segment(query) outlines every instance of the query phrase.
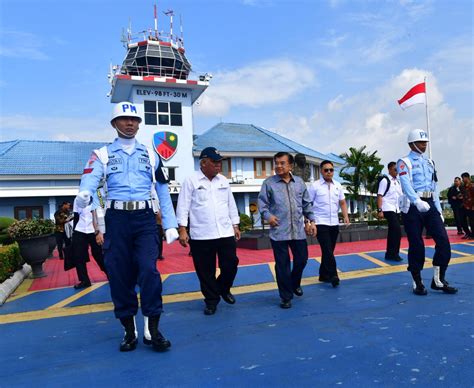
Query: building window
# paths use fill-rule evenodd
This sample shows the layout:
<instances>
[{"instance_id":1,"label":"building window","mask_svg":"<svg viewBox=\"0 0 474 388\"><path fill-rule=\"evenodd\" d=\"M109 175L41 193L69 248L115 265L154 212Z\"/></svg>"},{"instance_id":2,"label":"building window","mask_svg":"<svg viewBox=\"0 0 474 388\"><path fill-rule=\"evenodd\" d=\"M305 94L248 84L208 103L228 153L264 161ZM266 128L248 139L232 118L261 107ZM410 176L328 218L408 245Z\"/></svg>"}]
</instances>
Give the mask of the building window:
<instances>
[{"instance_id":1,"label":"building window","mask_svg":"<svg viewBox=\"0 0 474 388\"><path fill-rule=\"evenodd\" d=\"M273 160L271 159L254 159L254 174L255 178L265 178L271 176L273 172Z\"/></svg>"},{"instance_id":2,"label":"building window","mask_svg":"<svg viewBox=\"0 0 474 388\"><path fill-rule=\"evenodd\" d=\"M320 178L320 169L319 165L313 165L313 179L315 180L319 180Z\"/></svg>"},{"instance_id":3,"label":"building window","mask_svg":"<svg viewBox=\"0 0 474 388\"><path fill-rule=\"evenodd\" d=\"M21 207L14 207L14 218L18 220L27 219L32 219L43 218L43 207L41 206L23 206Z\"/></svg>"},{"instance_id":4,"label":"building window","mask_svg":"<svg viewBox=\"0 0 474 388\"><path fill-rule=\"evenodd\" d=\"M180 102L147 101L144 101L145 124L148 125L176 126L182 126L182 106Z\"/></svg>"},{"instance_id":5,"label":"building window","mask_svg":"<svg viewBox=\"0 0 474 388\"><path fill-rule=\"evenodd\" d=\"M226 159L222 160L222 167L221 174L229 179L232 177L231 166L231 159Z\"/></svg>"}]
</instances>

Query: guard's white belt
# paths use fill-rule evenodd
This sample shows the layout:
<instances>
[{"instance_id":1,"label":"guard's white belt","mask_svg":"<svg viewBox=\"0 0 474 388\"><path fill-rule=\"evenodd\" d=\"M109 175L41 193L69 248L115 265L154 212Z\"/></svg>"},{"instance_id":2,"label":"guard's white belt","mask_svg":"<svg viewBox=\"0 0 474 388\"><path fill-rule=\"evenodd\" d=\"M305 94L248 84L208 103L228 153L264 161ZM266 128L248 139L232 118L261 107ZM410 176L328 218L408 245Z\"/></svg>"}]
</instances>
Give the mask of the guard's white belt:
<instances>
[{"instance_id":1,"label":"guard's white belt","mask_svg":"<svg viewBox=\"0 0 474 388\"><path fill-rule=\"evenodd\" d=\"M433 192L428 192L424 191L426 192L417 192L418 197L421 198L431 198L435 195L434 194Z\"/></svg>"},{"instance_id":2,"label":"guard's white belt","mask_svg":"<svg viewBox=\"0 0 474 388\"><path fill-rule=\"evenodd\" d=\"M149 200L137 201L124 201L112 200L108 200L106 205L107 209L112 208L116 210L124 210L128 211L141 210L148 208L151 208L151 201Z\"/></svg>"}]
</instances>

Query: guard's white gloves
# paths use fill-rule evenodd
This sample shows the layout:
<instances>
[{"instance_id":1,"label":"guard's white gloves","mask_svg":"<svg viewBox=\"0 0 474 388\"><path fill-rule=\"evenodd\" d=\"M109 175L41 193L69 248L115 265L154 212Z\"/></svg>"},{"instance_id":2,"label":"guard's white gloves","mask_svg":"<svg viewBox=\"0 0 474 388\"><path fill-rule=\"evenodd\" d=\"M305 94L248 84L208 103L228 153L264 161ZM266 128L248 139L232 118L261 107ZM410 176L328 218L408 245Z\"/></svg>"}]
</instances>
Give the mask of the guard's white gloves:
<instances>
[{"instance_id":1,"label":"guard's white gloves","mask_svg":"<svg viewBox=\"0 0 474 388\"><path fill-rule=\"evenodd\" d=\"M430 207L428 203L418 198L414 203L419 212L424 213L428 211L429 211Z\"/></svg>"},{"instance_id":2,"label":"guard's white gloves","mask_svg":"<svg viewBox=\"0 0 474 388\"><path fill-rule=\"evenodd\" d=\"M179 239L179 234L176 228L170 228L165 231L165 235L167 244L170 244Z\"/></svg>"},{"instance_id":3,"label":"guard's white gloves","mask_svg":"<svg viewBox=\"0 0 474 388\"><path fill-rule=\"evenodd\" d=\"M76 197L76 203L79 208L84 208L88 206L90 204L91 200L91 195L89 191L85 190L80 192L79 192L77 196Z\"/></svg>"}]
</instances>

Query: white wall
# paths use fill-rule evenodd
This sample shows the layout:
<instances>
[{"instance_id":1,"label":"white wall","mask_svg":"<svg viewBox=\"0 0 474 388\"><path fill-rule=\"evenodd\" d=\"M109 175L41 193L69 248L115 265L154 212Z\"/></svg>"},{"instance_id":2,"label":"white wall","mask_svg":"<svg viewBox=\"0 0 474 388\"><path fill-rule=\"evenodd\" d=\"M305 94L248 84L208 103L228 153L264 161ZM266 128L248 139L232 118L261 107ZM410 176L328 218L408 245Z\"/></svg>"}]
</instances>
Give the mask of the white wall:
<instances>
[{"instance_id":1,"label":"white wall","mask_svg":"<svg viewBox=\"0 0 474 388\"><path fill-rule=\"evenodd\" d=\"M176 181L180 183L193 171L194 163L192 152L193 142L193 127L191 95L192 93L191 89L181 89L173 88L171 84L169 87L165 86L158 87L140 86L134 86L131 93L130 100L136 105L140 115L144 118L144 101L182 102L182 126L160 125L145 125L144 120L140 125L140 129L137 135L137 140L149 147L153 148L152 140L153 136L156 132L166 131L175 133L178 137L177 149L175 154L168 160L163 160L164 166L176 167Z\"/></svg>"}]
</instances>

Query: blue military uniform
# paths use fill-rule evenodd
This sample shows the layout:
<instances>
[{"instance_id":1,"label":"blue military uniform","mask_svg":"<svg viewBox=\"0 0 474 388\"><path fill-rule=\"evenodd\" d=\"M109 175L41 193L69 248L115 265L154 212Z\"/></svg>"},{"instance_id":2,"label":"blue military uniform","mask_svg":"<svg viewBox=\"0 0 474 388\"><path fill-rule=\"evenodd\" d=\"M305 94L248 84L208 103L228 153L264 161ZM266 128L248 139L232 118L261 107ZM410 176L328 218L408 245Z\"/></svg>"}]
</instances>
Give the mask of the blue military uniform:
<instances>
[{"instance_id":1,"label":"blue military uniform","mask_svg":"<svg viewBox=\"0 0 474 388\"><path fill-rule=\"evenodd\" d=\"M408 270L413 273L420 273L423 268L425 259L425 248L422 233L424 227L426 227L427 231L433 238L436 244L433 260L433 265L446 268L451 258L451 249L448 237L441 216L441 209L436 181L436 173L434 163L419 153L411 151L406 158L398 160L397 167L402 188L405 198L409 200L404 209L402 203L402 216L409 243L408 258L409 265ZM426 202L430 207L427 212L420 212L414 204L419 199ZM407 159L412 166L408 165L404 159Z\"/></svg>"},{"instance_id":2,"label":"blue military uniform","mask_svg":"<svg viewBox=\"0 0 474 388\"><path fill-rule=\"evenodd\" d=\"M138 308L138 302L135 287L137 283L140 288L142 312L144 316L159 316L162 311L162 286L160 274L155 266L158 255L157 227L154 213L151 207L151 187L153 180L152 173L156 178L156 191L159 198L164 230L178 227L166 180L161 170L162 165L159 156L153 172L146 146L135 141L135 148L131 154L126 153L117 139L113 143L107 146L108 160L105 173L107 185L107 210L105 218L106 228L104 247L105 263L108 274L115 315L118 319L136 315ZM104 176L104 166L97 155L93 153L85 168L81 179L80 190L94 193Z\"/></svg>"}]
</instances>

